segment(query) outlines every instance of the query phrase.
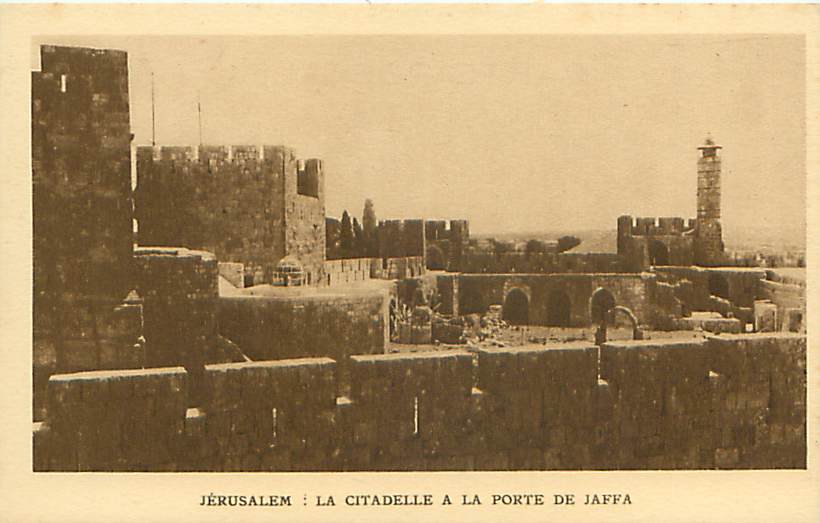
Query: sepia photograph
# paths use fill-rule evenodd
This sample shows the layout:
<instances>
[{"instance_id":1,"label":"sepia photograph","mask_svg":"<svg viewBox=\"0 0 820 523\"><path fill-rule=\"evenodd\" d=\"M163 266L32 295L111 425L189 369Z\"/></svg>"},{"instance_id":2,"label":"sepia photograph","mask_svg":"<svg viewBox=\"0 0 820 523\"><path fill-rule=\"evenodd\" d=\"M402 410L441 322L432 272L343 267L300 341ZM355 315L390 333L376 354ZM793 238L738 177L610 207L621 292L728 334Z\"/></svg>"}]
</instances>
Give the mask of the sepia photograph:
<instances>
[{"instance_id":1,"label":"sepia photograph","mask_svg":"<svg viewBox=\"0 0 820 523\"><path fill-rule=\"evenodd\" d=\"M694 35L529 35L37 36L31 43L31 177L33 220L33 470L40 472L180 472L806 469L807 464L805 39L783 34Z\"/></svg>"},{"instance_id":2,"label":"sepia photograph","mask_svg":"<svg viewBox=\"0 0 820 523\"><path fill-rule=\"evenodd\" d=\"M551 522L806 523L820 519L820 364L816 356L818 228L820 224L820 9L815 5L490 5L382 5L362 4L0 5L0 177L0 269L3 297L0 308L0 450L0 521L60 522L130 521Z\"/></svg>"}]
</instances>

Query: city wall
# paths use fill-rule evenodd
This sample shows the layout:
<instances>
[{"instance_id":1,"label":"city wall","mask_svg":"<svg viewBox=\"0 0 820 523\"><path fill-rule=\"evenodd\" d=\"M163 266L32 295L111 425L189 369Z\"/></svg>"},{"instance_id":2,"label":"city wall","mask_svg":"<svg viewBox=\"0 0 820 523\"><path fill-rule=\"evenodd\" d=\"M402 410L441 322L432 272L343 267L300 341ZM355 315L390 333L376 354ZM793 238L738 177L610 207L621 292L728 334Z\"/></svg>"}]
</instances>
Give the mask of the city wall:
<instances>
[{"instance_id":1,"label":"city wall","mask_svg":"<svg viewBox=\"0 0 820 523\"><path fill-rule=\"evenodd\" d=\"M627 270L645 270L651 266L661 266L665 265L688 266L694 263L696 219L685 220L679 217L644 217L620 216L617 223L617 251L624 259Z\"/></svg>"},{"instance_id":2,"label":"city wall","mask_svg":"<svg viewBox=\"0 0 820 523\"><path fill-rule=\"evenodd\" d=\"M377 228L378 244L378 253L380 258L398 258L412 256L426 257L426 242L424 221L419 219L413 220L392 220L380 221Z\"/></svg>"},{"instance_id":3,"label":"city wall","mask_svg":"<svg viewBox=\"0 0 820 523\"><path fill-rule=\"evenodd\" d=\"M538 253L515 252L499 253L489 252L483 249L467 248L462 255L460 272L467 273L487 273L491 274L510 273L612 273L635 272L628 269L621 255L610 253Z\"/></svg>"},{"instance_id":4,"label":"city wall","mask_svg":"<svg viewBox=\"0 0 820 523\"><path fill-rule=\"evenodd\" d=\"M714 303L710 296L716 296L726 300L738 307L748 308L753 306L755 300L759 298L761 281L766 279L766 272L762 269L703 268L693 267L654 267L653 271L661 281L672 282L687 280L692 283L691 302L688 304L692 310L701 310L705 311L714 310Z\"/></svg>"},{"instance_id":5,"label":"city wall","mask_svg":"<svg viewBox=\"0 0 820 523\"><path fill-rule=\"evenodd\" d=\"M187 375L183 368L95 372L53 376L49 382L49 418L33 426L35 471L134 471L489 470L530 469L549 470L806 468L806 336L779 333L724 335L698 340L650 340L606 343L600 347L583 343L480 350L477 356L457 351L384 355L358 355L350 358L352 387L349 396L336 395L336 361L324 358L213 365L205 367L206 396L198 408L189 408Z\"/></svg>"},{"instance_id":6,"label":"city wall","mask_svg":"<svg viewBox=\"0 0 820 523\"><path fill-rule=\"evenodd\" d=\"M219 331L222 336L236 344L247 357L254 361L325 356L332 358L339 362L340 371L347 377L347 359L352 350L363 354L383 353L388 336L388 294L378 291L370 291L366 293L283 297L259 296L221 297L218 301L218 315Z\"/></svg>"},{"instance_id":7,"label":"city wall","mask_svg":"<svg viewBox=\"0 0 820 523\"><path fill-rule=\"evenodd\" d=\"M653 318L652 308L655 279L651 274L601 274L462 274L458 276L457 296L459 314L484 313L491 304L502 304L513 289L520 289L527 297L530 324L575 327L591 325L590 301L594 292L602 288L612 293L616 304L629 307L642 324L649 324Z\"/></svg>"},{"instance_id":8,"label":"city wall","mask_svg":"<svg viewBox=\"0 0 820 523\"><path fill-rule=\"evenodd\" d=\"M792 330L806 330L806 317L805 313L806 301L806 288L804 284L792 283L785 281L772 281L767 279L760 282L758 298L771 303L776 307L776 316L775 329L787 331Z\"/></svg>"},{"instance_id":9,"label":"city wall","mask_svg":"<svg viewBox=\"0 0 820 523\"><path fill-rule=\"evenodd\" d=\"M298 161L293 150L283 146L249 146L141 147L137 149L137 188L135 192L135 215L139 226L138 239L141 245L180 246L213 252L220 261L243 263L247 274L259 283L271 281L277 262L287 255L296 256L304 267L306 280L316 284L322 280L322 267L325 257L324 179L321 160Z\"/></svg>"},{"instance_id":10,"label":"city wall","mask_svg":"<svg viewBox=\"0 0 820 523\"><path fill-rule=\"evenodd\" d=\"M33 259L33 346L34 416L39 419L44 413L47 378L50 374L98 368L138 367L142 352L138 339L141 319L140 304L127 298L134 284L132 221L129 211L132 205L130 179L131 161L127 54L121 51L40 46L41 70L31 72L31 127Z\"/></svg>"},{"instance_id":11,"label":"city wall","mask_svg":"<svg viewBox=\"0 0 820 523\"><path fill-rule=\"evenodd\" d=\"M398 279L413 278L423 275L426 270L423 256L408 256L395 258L354 258L324 261L325 284L330 286L342 284L347 284L372 279Z\"/></svg>"}]
</instances>

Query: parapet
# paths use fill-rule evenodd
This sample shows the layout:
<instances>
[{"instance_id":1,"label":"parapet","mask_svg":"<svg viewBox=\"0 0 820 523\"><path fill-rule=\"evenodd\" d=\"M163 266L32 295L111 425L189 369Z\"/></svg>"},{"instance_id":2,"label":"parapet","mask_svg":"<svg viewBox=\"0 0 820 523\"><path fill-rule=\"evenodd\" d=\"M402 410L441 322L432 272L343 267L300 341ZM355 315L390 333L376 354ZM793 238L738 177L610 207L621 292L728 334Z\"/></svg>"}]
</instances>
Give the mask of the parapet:
<instances>
[{"instance_id":1,"label":"parapet","mask_svg":"<svg viewBox=\"0 0 820 523\"><path fill-rule=\"evenodd\" d=\"M96 70L100 63L106 63L115 68L127 70L127 53L121 50L80 47L73 47L49 45L44 45L40 47L41 71L59 74L69 74L84 75L97 74Z\"/></svg>"},{"instance_id":2,"label":"parapet","mask_svg":"<svg viewBox=\"0 0 820 523\"><path fill-rule=\"evenodd\" d=\"M199 409L186 408L187 380L182 368L82 374L54 377L49 383L49 418L34 428L34 468L38 471L140 471L497 470L731 469L806 468L806 336L767 334L763 335L723 335L702 339L669 339L607 342L600 347L586 343L479 350L477 370L471 354L463 351L351 356L351 395L337 396L337 362L324 358L211 365L205 367L206 396Z\"/></svg>"},{"instance_id":3,"label":"parapet","mask_svg":"<svg viewBox=\"0 0 820 523\"><path fill-rule=\"evenodd\" d=\"M625 215L618 218L618 232L619 236L675 236L684 234L694 229L696 223L696 219L686 219L679 217L642 217L634 218L631 216Z\"/></svg>"},{"instance_id":4,"label":"parapet","mask_svg":"<svg viewBox=\"0 0 820 523\"><path fill-rule=\"evenodd\" d=\"M283 145L157 145L153 146L137 146L137 157L144 161L150 158L155 162L166 161L200 163L204 164L221 163L227 163L241 165L249 161L275 163L284 161L295 162L296 158L294 149ZM310 164L312 169L317 168L321 170L321 160L306 160L305 165Z\"/></svg>"}]
</instances>

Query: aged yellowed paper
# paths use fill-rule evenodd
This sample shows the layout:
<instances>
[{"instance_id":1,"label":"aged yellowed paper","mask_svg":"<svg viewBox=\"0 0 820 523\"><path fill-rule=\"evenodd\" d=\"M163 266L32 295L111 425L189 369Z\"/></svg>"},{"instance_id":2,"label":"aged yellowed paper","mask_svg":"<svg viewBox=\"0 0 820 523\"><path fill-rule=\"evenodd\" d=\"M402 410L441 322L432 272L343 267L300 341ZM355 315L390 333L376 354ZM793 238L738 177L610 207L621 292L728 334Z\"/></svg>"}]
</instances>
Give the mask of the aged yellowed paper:
<instances>
[{"instance_id":1,"label":"aged yellowed paper","mask_svg":"<svg viewBox=\"0 0 820 523\"><path fill-rule=\"evenodd\" d=\"M544 6L262 6L56 5L0 7L3 97L3 329L4 409L2 493L9 520L267 520L298 521L524 520L815 521L820 514L817 474L817 370L814 347L817 172L817 6Z\"/></svg>"}]
</instances>

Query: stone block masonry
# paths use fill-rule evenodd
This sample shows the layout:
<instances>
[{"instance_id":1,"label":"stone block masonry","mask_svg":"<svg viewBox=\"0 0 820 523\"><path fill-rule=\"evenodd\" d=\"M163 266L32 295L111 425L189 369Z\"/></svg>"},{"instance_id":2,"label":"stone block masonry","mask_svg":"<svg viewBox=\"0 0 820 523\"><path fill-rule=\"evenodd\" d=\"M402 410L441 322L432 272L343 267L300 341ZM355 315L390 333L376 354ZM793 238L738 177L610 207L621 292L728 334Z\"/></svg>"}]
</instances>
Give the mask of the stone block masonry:
<instances>
[{"instance_id":1,"label":"stone block masonry","mask_svg":"<svg viewBox=\"0 0 820 523\"><path fill-rule=\"evenodd\" d=\"M184 249L140 247L135 252L135 261L138 268L137 290L144 300L143 328L145 343L145 367L184 366L191 376L192 395L197 398L201 385L201 372L206 362L213 361L216 355L218 331L217 316L218 281L218 263L214 256L207 252Z\"/></svg>"},{"instance_id":2,"label":"stone block masonry","mask_svg":"<svg viewBox=\"0 0 820 523\"><path fill-rule=\"evenodd\" d=\"M336 442L333 438L335 399L335 362L328 358L215 365L207 366L205 375L208 393L203 404L206 417L204 433L194 435L189 450L193 451L192 462L202 470L218 470L231 471L276 469L289 470L292 462L301 470L320 470L331 462Z\"/></svg>"},{"instance_id":3,"label":"stone block masonry","mask_svg":"<svg viewBox=\"0 0 820 523\"><path fill-rule=\"evenodd\" d=\"M199 147L138 147L137 152L137 187L135 199L135 213L139 227L138 238L141 245L180 246L213 252L220 261L242 263L248 276L256 279L255 283L270 283L278 261L289 255L296 257L304 268L306 284L319 284L324 281L325 239L324 175L320 160L298 162L292 149L282 146L203 146Z\"/></svg>"},{"instance_id":4,"label":"stone block masonry","mask_svg":"<svg viewBox=\"0 0 820 523\"><path fill-rule=\"evenodd\" d=\"M48 392L49 411L48 434L43 433L39 437L48 437L48 451L35 457L35 470L80 471L175 470L184 451L184 424L187 402L187 374L183 368L165 368L122 371L99 371L53 376L49 379Z\"/></svg>"},{"instance_id":5,"label":"stone block masonry","mask_svg":"<svg viewBox=\"0 0 820 523\"><path fill-rule=\"evenodd\" d=\"M387 337L386 330L388 326L387 295L375 290L361 295L325 295L294 297L265 297L257 296L223 297L218 300L218 314L219 330L222 335L233 342L251 359L256 361L278 359L327 356L339 361L339 394L349 389L348 358L351 354L367 354L384 353Z\"/></svg>"},{"instance_id":6,"label":"stone block masonry","mask_svg":"<svg viewBox=\"0 0 820 523\"><path fill-rule=\"evenodd\" d=\"M469 437L469 403L473 381L472 356L465 352L429 352L409 357L402 355L353 356L351 373L353 410L348 465L354 469L377 470L425 470L450 467L457 463L469 464L470 445L464 439Z\"/></svg>"},{"instance_id":7,"label":"stone block masonry","mask_svg":"<svg viewBox=\"0 0 820 523\"><path fill-rule=\"evenodd\" d=\"M134 286L133 253L128 71L127 54L121 51L50 46L41 48L41 71L32 71L32 137L33 285L34 419L44 417L46 384L49 374L104 368L120 368L140 365L141 350L138 343L141 314L139 302L125 299Z\"/></svg>"},{"instance_id":8,"label":"stone block masonry","mask_svg":"<svg viewBox=\"0 0 820 523\"><path fill-rule=\"evenodd\" d=\"M652 320L652 309L651 298L656 281L653 275L647 273L629 274L600 273L596 274L458 274L458 309L461 314L484 313L491 304L504 304L510 293L519 288L527 297L528 324L569 327L587 326L591 324L591 299L596 290L603 289L611 293L616 304L628 307L637 317L641 324L649 324Z\"/></svg>"},{"instance_id":9,"label":"stone block masonry","mask_svg":"<svg viewBox=\"0 0 820 523\"><path fill-rule=\"evenodd\" d=\"M484 447L477 469L530 469L559 468L572 469L589 468L594 462L595 441L593 428L596 424L597 346L585 343L570 343L548 347L536 346L506 349L483 349L478 354L478 387L484 394L483 423Z\"/></svg>"},{"instance_id":10,"label":"stone block masonry","mask_svg":"<svg viewBox=\"0 0 820 523\"><path fill-rule=\"evenodd\" d=\"M806 336L788 333L723 334L702 340L649 340L604 343L601 347L580 343L485 349L476 356L458 351L381 355L356 355L349 358L351 388L349 396L338 397L338 363L328 357L214 365L205 367L205 395L198 409L186 408L189 389L183 368L85 373L51 377L49 384L49 416L33 430L35 470L344 471L419 470L484 470L747 469L806 468Z\"/></svg>"}]
</instances>

